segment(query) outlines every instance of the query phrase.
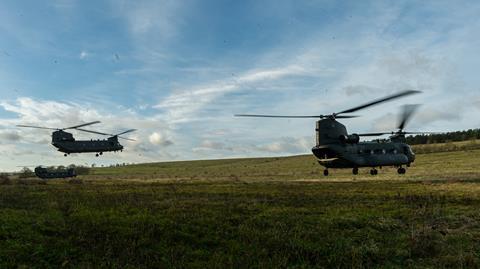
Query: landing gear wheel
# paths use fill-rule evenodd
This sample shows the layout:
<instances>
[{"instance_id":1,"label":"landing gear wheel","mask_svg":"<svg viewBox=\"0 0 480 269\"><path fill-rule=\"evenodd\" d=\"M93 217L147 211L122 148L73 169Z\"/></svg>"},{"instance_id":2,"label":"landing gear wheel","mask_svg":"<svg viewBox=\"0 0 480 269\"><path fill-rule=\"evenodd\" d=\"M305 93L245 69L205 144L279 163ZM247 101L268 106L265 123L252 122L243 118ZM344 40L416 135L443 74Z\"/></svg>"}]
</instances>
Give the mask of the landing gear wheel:
<instances>
[{"instance_id":1,"label":"landing gear wheel","mask_svg":"<svg viewBox=\"0 0 480 269\"><path fill-rule=\"evenodd\" d=\"M97 152L96 157L99 157L99 154Z\"/></svg>"},{"instance_id":2,"label":"landing gear wheel","mask_svg":"<svg viewBox=\"0 0 480 269\"><path fill-rule=\"evenodd\" d=\"M103 155L103 152L98 153L101 155Z\"/></svg>"},{"instance_id":3,"label":"landing gear wheel","mask_svg":"<svg viewBox=\"0 0 480 269\"><path fill-rule=\"evenodd\" d=\"M358 175L359 170L357 169L359 168L353 168L352 171L353 175Z\"/></svg>"},{"instance_id":4,"label":"landing gear wheel","mask_svg":"<svg viewBox=\"0 0 480 269\"><path fill-rule=\"evenodd\" d=\"M399 174L405 174L406 173L406 169L401 167L400 168L399 167L397 171L398 173Z\"/></svg>"},{"instance_id":5,"label":"landing gear wheel","mask_svg":"<svg viewBox=\"0 0 480 269\"><path fill-rule=\"evenodd\" d=\"M67 155L65 152L64 157L67 157L68 154Z\"/></svg>"},{"instance_id":6,"label":"landing gear wheel","mask_svg":"<svg viewBox=\"0 0 480 269\"><path fill-rule=\"evenodd\" d=\"M327 170L326 168L323 172L324 176L328 176L329 174L328 168Z\"/></svg>"},{"instance_id":7,"label":"landing gear wheel","mask_svg":"<svg viewBox=\"0 0 480 269\"><path fill-rule=\"evenodd\" d=\"M378 174L378 170L374 169L371 169L370 172L371 175L373 176Z\"/></svg>"}]
</instances>

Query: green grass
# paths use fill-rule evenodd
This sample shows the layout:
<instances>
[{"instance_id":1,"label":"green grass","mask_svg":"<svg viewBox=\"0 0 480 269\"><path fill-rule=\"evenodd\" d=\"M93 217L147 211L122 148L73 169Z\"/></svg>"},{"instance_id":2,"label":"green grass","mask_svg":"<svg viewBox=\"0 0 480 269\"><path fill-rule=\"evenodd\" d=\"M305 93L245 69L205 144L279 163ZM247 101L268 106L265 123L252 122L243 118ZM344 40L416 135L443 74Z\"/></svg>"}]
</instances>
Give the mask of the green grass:
<instances>
[{"instance_id":1,"label":"green grass","mask_svg":"<svg viewBox=\"0 0 480 269\"><path fill-rule=\"evenodd\" d=\"M408 170L407 175L399 176L394 169L383 169L377 177L368 176L365 168L359 176L352 176L351 171L331 170L332 176L326 178L321 175L322 169L311 156L148 164L115 168L95 169L92 175L82 177L84 184L73 184L63 180L49 181L47 185L15 183L0 185L0 268L62 267L155 268L473 268L480 267L480 180L480 150L418 154L416 164Z\"/></svg>"},{"instance_id":2,"label":"green grass","mask_svg":"<svg viewBox=\"0 0 480 269\"><path fill-rule=\"evenodd\" d=\"M353 177L350 169L330 169L332 177L325 178L321 175L324 168L320 166L313 155L302 155L298 156L277 158L236 159L178 162L142 164L122 167L93 169L90 178L108 179L175 180L217 181L222 180L233 181L237 180L246 181L273 180L277 181L308 180L336 181L353 180L372 180L368 168L360 169L360 176ZM480 149L459 151L429 153L427 154L417 154L417 160L409 170L407 176L398 176L395 168L384 168L380 171L382 175L373 179L386 179L391 180L408 178L417 180L422 179L433 180L454 178L465 179L479 176L478 167L480 156ZM441 149L442 145L437 148Z\"/></svg>"}]
</instances>

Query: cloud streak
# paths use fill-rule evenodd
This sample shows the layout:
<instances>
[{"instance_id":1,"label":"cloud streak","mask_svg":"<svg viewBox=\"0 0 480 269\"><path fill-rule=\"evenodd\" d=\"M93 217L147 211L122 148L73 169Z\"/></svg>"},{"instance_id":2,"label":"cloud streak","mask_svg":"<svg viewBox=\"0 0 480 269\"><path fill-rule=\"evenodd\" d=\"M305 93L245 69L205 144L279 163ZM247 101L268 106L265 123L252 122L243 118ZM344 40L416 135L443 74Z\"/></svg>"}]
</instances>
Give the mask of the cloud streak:
<instances>
[{"instance_id":1,"label":"cloud streak","mask_svg":"<svg viewBox=\"0 0 480 269\"><path fill-rule=\"evenodd\" d=\"M183 90L173 93L158 104L154 108L167 111L166 115L171 123L182 123L189 122L196 114L200 110L226 94L242 90L258 83L267 82L272 82L286 77L303 75L307 74L303 68L298 66L288 66L283 68L260 70L254 70L250 71L245 74L235 78L230 78L219 81L209 86L192 89Z\"/></svg>"}]
</instances>

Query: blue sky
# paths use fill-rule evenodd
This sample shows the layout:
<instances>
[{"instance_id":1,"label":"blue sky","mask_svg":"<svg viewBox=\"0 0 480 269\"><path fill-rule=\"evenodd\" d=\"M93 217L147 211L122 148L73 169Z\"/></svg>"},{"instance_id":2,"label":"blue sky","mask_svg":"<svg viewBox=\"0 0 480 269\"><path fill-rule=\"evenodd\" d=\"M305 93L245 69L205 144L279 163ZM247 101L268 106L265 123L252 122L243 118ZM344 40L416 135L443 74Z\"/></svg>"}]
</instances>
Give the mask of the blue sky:
<instances>
[{"instance_id":1,"label":"blue sky","mask_svg":"<svg viewBox=\"0 0 480 269\"><path fill-rule=\"evenodd\" d=\"M390 130L395 127L399 107L405 103L423 103L422 108L410 124L410 130L445 131L479 127L480 95L478 69L479 61L480 3L472 1L174 1L1 1L0 10L0 170L13 170L18 165L42 164L46 165L160 161L194 159L284 155L308 153L314 142L314 120L241 119L231 117L237 113L320 114L333 112L395 92L408 89L421 90L424 94L360 112L362 118L344 121L351 132ZM63 158L49 143L49 133L35 130L19 130L14 124L30 124L61 127L94 120L103 121L95 129L108 132L136 127L140 131L131 135L138 141L125 143L127 150L120 154L107 154L99 160L87 154ZM92 138L87 134L74 133L80 138Z\"/></svg>"}]
</instances>

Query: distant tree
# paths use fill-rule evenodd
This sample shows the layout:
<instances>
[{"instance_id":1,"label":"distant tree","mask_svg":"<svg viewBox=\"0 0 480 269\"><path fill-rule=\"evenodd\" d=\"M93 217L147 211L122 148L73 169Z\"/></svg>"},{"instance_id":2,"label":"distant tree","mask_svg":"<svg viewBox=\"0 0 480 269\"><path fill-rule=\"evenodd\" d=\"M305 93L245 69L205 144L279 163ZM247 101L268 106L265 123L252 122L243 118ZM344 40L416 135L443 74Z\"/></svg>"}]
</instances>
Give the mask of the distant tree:
<instances>
[{"instance_id":1,"label":"distant tree","mask_svg":"<svg viewBox=\"0 0 480 269\"><path fill-rule=\"evenodd\" d=\"M468 129L470 130L462 131L450 132L439 134L420 135L412 136L407 136L407 143L412 145L423 144L446 143L451 142L466 141L471 140L480 139L480 129Z\"/></svg>"},{"instance_id":2,"label":"distant tree","mask_svg":"<svg viewBox=\"0 0 480 269\"><path fill-rule=\"evenodd\" d=\"M68 166L68 168L73 169L74 169L77 175L88 175L90 172L90 168L86 166L80 165L81 166L77 166L73 164L72 164Z\"/></svg>"},{"instance_id":3,"label":"distant tree","mask_svg":"<svg viewBox=\"0 0 480 269\"><path fill-rule=\"evenodd\" d=\"M19 174L19 178L25 178L34 177L35 175L33 171L27 167L26 167L22 168L22 169Z\"/></svg>"},{"instance_id":4,"label":"distant tree","mask_svg":"<svg viewBox=\"0 0 480 269\"><path fill-rule=\"evenodd\" d=\"M75 169L77 175L88 175L90 172L90 168L89 168L85 166L77 166Z\"/></svg>"}]
</instances>

